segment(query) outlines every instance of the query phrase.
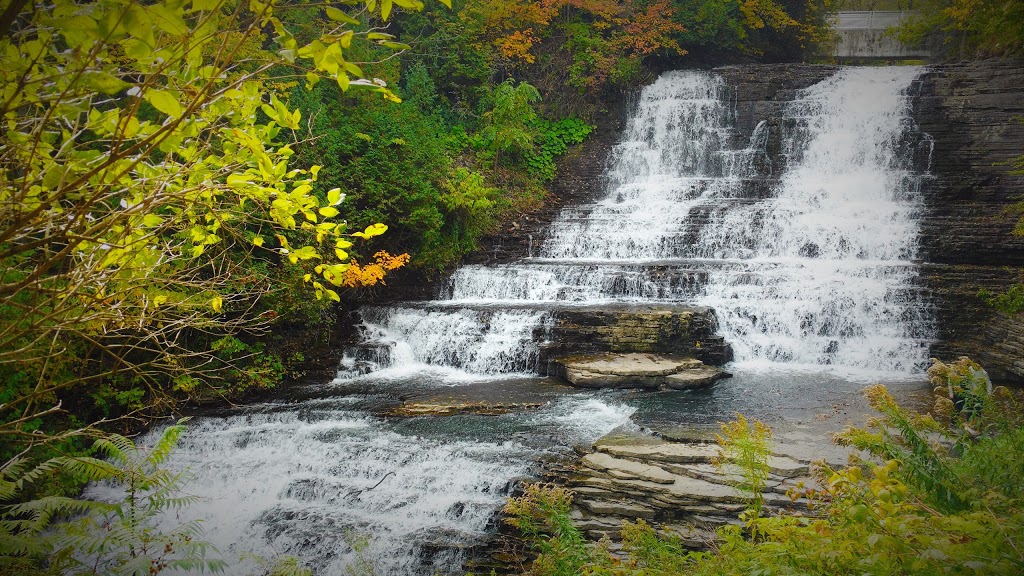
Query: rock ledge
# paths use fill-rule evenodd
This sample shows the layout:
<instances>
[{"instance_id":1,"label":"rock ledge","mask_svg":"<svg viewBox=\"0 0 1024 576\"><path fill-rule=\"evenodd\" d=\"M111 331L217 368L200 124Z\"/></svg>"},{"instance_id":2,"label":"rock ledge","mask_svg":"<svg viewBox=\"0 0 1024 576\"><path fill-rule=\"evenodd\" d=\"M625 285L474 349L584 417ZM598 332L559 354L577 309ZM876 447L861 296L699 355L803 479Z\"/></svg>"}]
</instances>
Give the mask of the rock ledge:
<instances>
[{"instance_id":1,"label":"rock ledge","mask_svg":"<svg viewBox=\"0 0 1024 576\"><path fill-rule=\"evenodd\" d=\"M706 386L719 379L732 376L725 371L706 365L699 360L683 356L642 353L600 353L566 356L552 359L552 374L562 378L574 386L588 388L636 388L655 389L659 388L684 389Z\"/></svg>"}]
</instances>

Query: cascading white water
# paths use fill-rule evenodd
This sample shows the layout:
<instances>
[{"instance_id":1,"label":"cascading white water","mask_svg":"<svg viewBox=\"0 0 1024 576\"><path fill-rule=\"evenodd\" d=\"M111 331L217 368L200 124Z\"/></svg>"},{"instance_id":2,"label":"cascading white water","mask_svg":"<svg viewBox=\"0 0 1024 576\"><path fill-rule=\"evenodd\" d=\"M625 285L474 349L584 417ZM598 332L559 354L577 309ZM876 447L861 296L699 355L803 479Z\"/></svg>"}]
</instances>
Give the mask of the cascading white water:
<instances>
[{"instance_id":1,"label":"cascading white water","mask_svg":"<svg viewBox=\"0 0 1024 576\"><path fill-rule=\"evenodd\" d=\"M728 127L729 110L726 105L726 88L720 79L709 74L690 72L669 72L643 91L636 114L629 122L622 142L615 147L608 175L610 193L594 205L565 211L551 226L550 235L541 250L541 258L642 261L678 257L683 249L682 236L689 211L706 195L732 182L735 153L724 147L731 133Z\"/></svg>"},{"instance_id":2,"label":"cascading white water","mask_svg":"<svg viewBox=\"0 0 1024 576\"><path fill-rule=\"evenodd\" d=\"M536 330L543 328L546 316L543 312L512 310L428 310L413 308L374 308L362 309L364 349L369 346L373 357L364 358L364 369L375 370L390 368L393 375L414 372L428 366L453 367L472 374L485 374L489 375L529 371L535 367L538 351ZM349 357L346 361L354 367L354 358Z\"/></svg>"},{"instance_id":3,"label":"cascading white water","mask_svg":"<svg viewBox=\"0 0 1024 576\"><path fill-rule=\"evenodd\" d=\"M877 373L907 373L920 368L927 359L927 340L931 330L928 308L916 286L917 218L921 205L917 192L924 176L911 172L912 148L905 139L913 129L906 91L921 70L907 67L850 68L806 90L787 106L786 117L796 120L783 138L792 152L774 197L753 203L721 203L702 229L693 256L742 262L741 269L712 269L701 303L716 308L725 337L733 344L737 360L834 367L869 378Z\"/></svg>"},{"instance_id":4,"label":"cascading white water","mask_svg":"<svg viewBox=\"0 0 1024 576\"><path fill-rule=\"evenodd\" d=\"M255 556L269 562L283 555L295 556L321 576L341 576L347 574L461 574L467 548L485 542L496 510L506 501L514 479L526 476L542 452L508 436L508 432L479 430L489 438L463 433L466 422L451 424L451 429L435 428L428 434L414 434L358 410L359 395L265 407L270 410L225 418L200 418L193 422L166 466L173 470L188 469L192 478L184 492L203 497L201 503L169 513L158 526L165 531L191 520L201 521L205 539L218 549L210 555L229 561L228 576L262 573ZM536 412L498 417L494 425L510 430L548 431L567 443L588 442L628 422L633 409L595 399L564 397ZM111 500L122 498L123 494L107 485L92 485L89 497Z\"/></svg>"}]
</instances>

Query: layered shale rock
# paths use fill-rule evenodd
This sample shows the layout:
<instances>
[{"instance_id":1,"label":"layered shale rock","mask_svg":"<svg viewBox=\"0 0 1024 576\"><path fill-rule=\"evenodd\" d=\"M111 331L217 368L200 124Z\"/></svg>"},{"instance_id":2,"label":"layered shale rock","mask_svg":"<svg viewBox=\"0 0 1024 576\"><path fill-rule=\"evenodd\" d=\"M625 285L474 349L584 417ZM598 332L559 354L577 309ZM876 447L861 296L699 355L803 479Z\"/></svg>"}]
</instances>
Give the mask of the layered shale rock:
<instances>
[{"instance_id":1,"label":"layered shale rock","mask_svg":"<svg viewBox=\"0 0 1024 576\"><path fill-rule=\"evenodd\" d=\"M714 313L710 308L663 304L658 305L612 304L611 305L566 307L553 312L553 321L547 337L549 343L544 347L543 358L548 360L573 355L611 353L647 353L679 355L697 359L708 365L721 365L733 359L731 347L717 334L717 324ZM549 366L549 372L561 369Z\"/></svg>"},{"instance_id":2,"label":"layered shale rock","mask_svg":"<svg viewBox=\"0 0 1024 576\"><path fill-rule=\"evenodd\" d=\"M966 354L982 364L996 380L1024 381L1024 330L1020 317L1009 317L987 306L978 292L1002 293L1011 284L1024 281L1024 238L1012 234L1016 219L1007 208L1024 198L1024 176L1012 174L1008 161L1024 153L1024 124L1018 120L1024 113L1024 62L994 60L961 64L931 66L921 79L919 95L913 100L915 121L935 142L928 161L933 178L922 191L925 208L921 222L921 256L928 262L921 276L934 298L938 335L932 354L946 359Z\"/></svg>"},{"instance_id":3,"label":"layered shale rock","mask_svg":"<svg viewBox=\"0 0 1024 576\"><path fill-rule=\"evenodd\" d=\"M718 526L729 523L738 523L738 516L748 505L750 495L735 487L742 483L742 474L733 466L718 467L712 463L719 453L716 444L672 442L653 437L609 436L595 442L591 452L584 454L578 461L552 469L549 478L572 489L575 494L573 517L576 524L590 539L608 538L614 542L620 539L622 522L642 519L679 536L692 548L703 549L710 543ZM809 477L809 463L777 453L769 458L770 474L762 497L767 512L785 510L808 513L807 501L800 497L789 497L786 492L814 483Z\"/></svg>"}]
</instances>

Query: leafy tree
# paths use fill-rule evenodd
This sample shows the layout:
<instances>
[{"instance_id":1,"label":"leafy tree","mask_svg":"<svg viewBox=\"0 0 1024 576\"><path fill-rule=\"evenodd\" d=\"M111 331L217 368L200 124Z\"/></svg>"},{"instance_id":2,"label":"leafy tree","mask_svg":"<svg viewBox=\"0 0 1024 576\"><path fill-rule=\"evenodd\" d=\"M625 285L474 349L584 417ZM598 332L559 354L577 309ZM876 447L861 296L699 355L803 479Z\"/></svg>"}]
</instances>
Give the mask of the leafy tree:
<instances>
[{"instance_id":1,"label":"leafy tree","mask_svg":"<svg viewBox=\"0 0 1024 576\"><path fill-rule=\"evenodd\" d=\"M898 35L901 41L910 44L915 44L934 38L944 46L948 55L962 59L978 56L1018 56L1024 51L1024 3L1019 1L989 0L925 0L915 3L916 13L900 29Z\"/></svg>"},{"instance_id":2,"label":"leafy tree","mask_svg":"<svg viewBox=\"0 0 1024 576\"><path fill-rule=\"evenodd\" d=\"M263 333L279 314L260 302L297 285L306 285L309 302L339 300L338 288L347 284L353 244L382 234L388 227L372 221L350 231L341 215L342 190L320 187L321 166L293 166L303 115L286 104L286 84L303 79L311 85L325 78L344 92L356 86L387 100L399 99L380 81L364 78L363 67L345 56L368 42L388 52L405 48L386 33L360 30L356 19L335 7L324 7L323 34L301 45L283 22L276 2L98 0L87 3L59 0L29 9L26 2L11 2L0 19L0 114L6 123L0 141L0 369L3 373L0 431L6 459L23 450L68 439L104 422L86 423L61 431L52 418L70 409L88 419L90 398L121 405L111 417L142 414L166 401L171 393L191 394L223 378L225 364L237 361L212 345L227 336ZM394 8L419 9L420 1L359 2L367 17L389 19ZM394 269L406 259L390 256L382 269Z\"/></svg>"}]
</instances>

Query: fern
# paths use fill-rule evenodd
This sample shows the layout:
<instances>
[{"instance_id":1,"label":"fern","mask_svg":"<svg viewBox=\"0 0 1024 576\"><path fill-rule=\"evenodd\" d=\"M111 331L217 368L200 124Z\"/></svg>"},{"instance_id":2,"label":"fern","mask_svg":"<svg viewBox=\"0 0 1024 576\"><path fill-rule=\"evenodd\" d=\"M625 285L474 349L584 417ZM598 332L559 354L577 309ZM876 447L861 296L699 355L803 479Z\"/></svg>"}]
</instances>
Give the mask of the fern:
<instances>
[{"instance_id":1,"label":"fern","mask_svg":"<svg viewBox=\"0 0 1024 576\"><path fill-rule=\"evenodd\" d=\"M28 486L48 475L63 474L85 481L109 483L124 490L124 498L114 503L53 496L34 499L0 508L0 566L15 565L19 560L59 567L63 574L103 574L133 576L150 576L166 570L220 572L227 566L223 560L207 557L217 549L201 539L202 531L198 521L186 522L169 531L159 531L155 525L157 518L166 511L179 509L200 501L196 496L179 494L189 476L186 472L173 473L161 468L173 451L185 429L182 421L165 429L151 449L141 448L128 438L115 434L96 440L93 451L107 458L77 457L53 458L30 469L25 461L17 459L8 462L0 471L0 502L15 502Z\"/></svg>"}]
</instances>

